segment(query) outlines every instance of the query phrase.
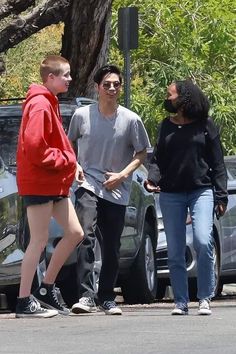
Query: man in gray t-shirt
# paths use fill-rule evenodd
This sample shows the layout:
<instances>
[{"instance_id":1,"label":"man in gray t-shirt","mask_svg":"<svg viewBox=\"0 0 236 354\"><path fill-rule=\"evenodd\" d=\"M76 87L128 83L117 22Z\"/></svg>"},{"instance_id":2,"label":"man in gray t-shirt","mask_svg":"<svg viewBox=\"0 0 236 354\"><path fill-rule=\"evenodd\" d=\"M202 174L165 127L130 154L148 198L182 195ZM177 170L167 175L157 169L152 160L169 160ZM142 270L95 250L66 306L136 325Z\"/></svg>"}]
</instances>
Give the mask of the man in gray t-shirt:
<instances>
[{"instance_id":1,"label":"man in gray t-shirt","mask_svg":"<svg viewBox=\"0 0 236 354\"><path fill-rule=\"evenodd\" d=\"M144 161L146 154L146 149L149 145L149 140L141 119L138 115L122 106L118 105L117 100L119 96L122 81L120 70L112 65L107 65L97 70L94 79L99 98L98 103L77 109L72 118L69 129L68 136L78 155L78 164L77 179L80 184L77 194L78 215L85 234L85 239L78 251L78 291L79 301L72 308L72 312L76 313L96 311L96 307L94 299L96 292L94 288L93 273L94 254L93 250L95 238L94 233L97 225L101 232L103 240L103 262L99 280L98 299L101 309L107 314L122 314L121 310L114 301L115 295L113 291L118 272L120 239L124 225L125 209L129 199L133 171Z\"/></svg>"}]
</instances>

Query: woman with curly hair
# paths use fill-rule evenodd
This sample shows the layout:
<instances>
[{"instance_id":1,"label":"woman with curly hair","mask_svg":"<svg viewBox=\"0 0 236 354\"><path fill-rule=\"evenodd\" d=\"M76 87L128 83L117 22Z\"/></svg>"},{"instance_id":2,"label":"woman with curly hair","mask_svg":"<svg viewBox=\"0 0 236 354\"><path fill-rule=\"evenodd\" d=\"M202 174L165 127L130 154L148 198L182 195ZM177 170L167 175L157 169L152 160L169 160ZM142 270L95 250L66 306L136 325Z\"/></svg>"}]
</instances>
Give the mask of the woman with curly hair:
<instances>
[{"instance_id":1,"label":"woman with curly hair","mask_svg":"<svg viewBox=\"0 0 236 354\"><path fill-rule=\"evenodd\" d=\"M164 107L171 115L164 119L160 126L157 142L154 149L149 169L148 180L144 182L146 189L150 192L160 192L160 203L167 240L168 254L168 262L171 284L174 295L175 306L171 315L183 315L188 314L188 304L189 300L188 289L188 281L185 257L186 245L186 219L188 210L192 219L193 239L193 244L197 255L198 269L197 279L199 304L198 315L211 315L210 301L214 294L215 287L213 253L213 231L214 209L218 216L222 216L226 209L228 200L227 195L227 179L219 133L212 119L208 116L209 108L209 101L198 86L190 80L174 81L167 89L167 98L164 102Z\"/></svg>"}]
</instances>

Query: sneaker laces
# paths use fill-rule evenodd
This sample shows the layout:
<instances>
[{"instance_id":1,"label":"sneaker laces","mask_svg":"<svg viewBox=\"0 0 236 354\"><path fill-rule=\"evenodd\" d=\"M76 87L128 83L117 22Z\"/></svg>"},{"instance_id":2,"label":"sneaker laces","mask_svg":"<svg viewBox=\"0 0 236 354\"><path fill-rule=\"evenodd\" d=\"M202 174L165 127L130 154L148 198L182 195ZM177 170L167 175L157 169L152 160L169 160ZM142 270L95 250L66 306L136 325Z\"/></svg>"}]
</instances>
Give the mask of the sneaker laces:
<instances>
[{"instance_id":1,"label":"sneaker laces","mask_svg":"<svg viewBox=\"0 0 236 354\"><path fill-rule=\"evenodd\" d=\"M116 301L104 301L103 305L105 306L109 309L117 307L116 303L114 302Z\"/></svg>"},{"instance_id":2,"label":"sneaker laces","mask_svg":"<svg viewBox=\"0 0 236 354\"><path fill-rule=\"evenodd\" d=\"M92 300L90 297L83 297L78 301L81 302L86 305L89 305L90 306L93 301Z\"/></svg>"},{"instance_id":3,"label":"sneaker laces","mask_svg":"<svg viewBox=\"0 0 236 354\"><path fill-rule=\"evenodd\" d=\"M199 307L203 309L204 308L205 309L209 309L210 305L210 300L208 299L203 299L199 300Z\"/></svg>"},{"instance_id":4,"label":"sneaker laces","mask_svg":"<svg viewBox=\"0 0 236 354\"><path fill-rule=\"evenodd\" d=\"M184 311L188 308L187 304L183 303L176 303L175 305L175 309L179 309Z\"/></svg>"},{"instance_id":5,"label":"sneaker laces","mask_svg":"<svg viewBox=\"0 0 236 354\"><path fill-rule=\"evenodd\" d=\"M62 296L60 289L57 287L55 287L55 290L58 302L64 307L67 307L65 302Z\"/></svg>"},{"instance_id":6,"label":"sneaker laces","mask_svg":"<svg viewBox=\"0 0 236 354\"><path fill-rule=\"evenodd\" d=\"M32 308L30 309L34 311L31 312L42 311L42 312L44 311L46 312L47 310L41 307L40 303L39 302L34 296L30 296L30 302L29 306Z\"/></svg>"},{"instance_id":7,"label":"sneaker laces","mask_svg":"<svg viewBox=\"0 0 236 354\"><path fill-rule=\"evenodd\" d=\"M51 291L52 291L52 295L55 302L59 307L63 309L63 307L61 303L59 302L58 297L58 290L60 291L59 289L54 286L56 285L54 285Z\"/></svg>"}]
</instances>

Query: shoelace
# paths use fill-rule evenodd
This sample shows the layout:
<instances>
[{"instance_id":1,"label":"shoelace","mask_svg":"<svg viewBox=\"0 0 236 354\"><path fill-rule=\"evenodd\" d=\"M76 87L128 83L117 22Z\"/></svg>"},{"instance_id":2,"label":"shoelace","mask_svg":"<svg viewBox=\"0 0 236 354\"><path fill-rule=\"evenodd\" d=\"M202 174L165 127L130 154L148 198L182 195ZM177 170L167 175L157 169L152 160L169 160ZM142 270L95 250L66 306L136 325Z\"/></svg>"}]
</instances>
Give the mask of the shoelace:
<instances>
[{"instance_id":1,"label":"shoelace","mask_svg":"<svg viewBox=\"0 0 236 354\"><path fill-rule=\"evenodd\" d=\"M105 306L109 309L116 307L116 303L113 301L105 301L104 303L104 307Z\"/></svg>"},{"instance_id":2,"label":"shoelace","mask_svg":"<svg viewBox=\"0 0 236 354\"><path fill-rule=\"evenodd\" d=\"M55 291L57 295L57 298L59 302L61 305L61 306L66 307L67 307L65 302L62 296L60 289L57 287L55 287Z\"/></svg>"},{"instance_id":3,"label":"shoelace","mask_svg":"<svg viewBox=\"0 0 236 354\"><path fill-rule=\"evenodd\" d=\"M82 297L81 300L85 305L91 305L92 302L91 299L86 297Z\"/></svg>"},{"instance_id":4,"label":"shoelace","mask_svg":"<svg viewBox=\"0 0 236 354\"><path fill-rule=\"evenodd\" d=\"M36 298L32 298L31 296L29 306L32 312L36 312L37 310L46 311L46 309L42 308L40 304L37 300Z\"/></svg>"},{"instance_id":5,"label":"shoelace","mask_svg":"<svg viewBox=\"0 0 236 354\"><path fill-rule=\"evenodd\" d=\"M201 308L205 308L209 309L209 301L205 299L201 300L199 302L199 307Z\"/></svg>"},{"instance_id":6,"label":"shoelace","mask_svg":"<svg viewBox=\"0 0 236 354\"><path fill-rule=\"evenodd\" d=\"M57 296L58 291L54 286L52 290L52 295L54 300L58 306L62 309L63 309L63 307L60 303Z\"/></svg>"},{"instance_id":7,"label":"shoelace","mask_svg":"<svg viewBox=\"0 0 236 354\"><path fill-rule=\"evenodd\" d=\"M185 311L187 310L187 305L186 305L183 303L176 303L175 308L178 309Z\"/></svg>"}]
</instances>

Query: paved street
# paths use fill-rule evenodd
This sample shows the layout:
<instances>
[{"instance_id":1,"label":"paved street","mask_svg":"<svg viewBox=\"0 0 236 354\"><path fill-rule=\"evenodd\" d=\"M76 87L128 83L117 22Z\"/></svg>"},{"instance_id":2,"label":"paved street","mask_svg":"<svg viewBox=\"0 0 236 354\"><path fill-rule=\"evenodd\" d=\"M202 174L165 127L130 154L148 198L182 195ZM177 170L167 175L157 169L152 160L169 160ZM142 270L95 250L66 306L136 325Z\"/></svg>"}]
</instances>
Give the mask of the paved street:
<instances>
[{"instance_id":1,"label":"paved street","mask_svg":"<svg viewBox=\"0 0 236 354\"><path fill-rule=\"evenodd\" d=\"M122 305L123 316L107 316L100 312L89 315L58 316L51 319L15 319L13 314L0 314L0 353L15 354L73 354L141 354L145 353L196 354L236 354L236 337L235 333L236 323L236 295L231 295L212 302L213 316L197 316L197 303L190 303L190 316L170 316L170 312L173 307L173 301L161 302L149 305ZM234 286L230 294L234 294Z\"/></svg>"}]
</instances>

